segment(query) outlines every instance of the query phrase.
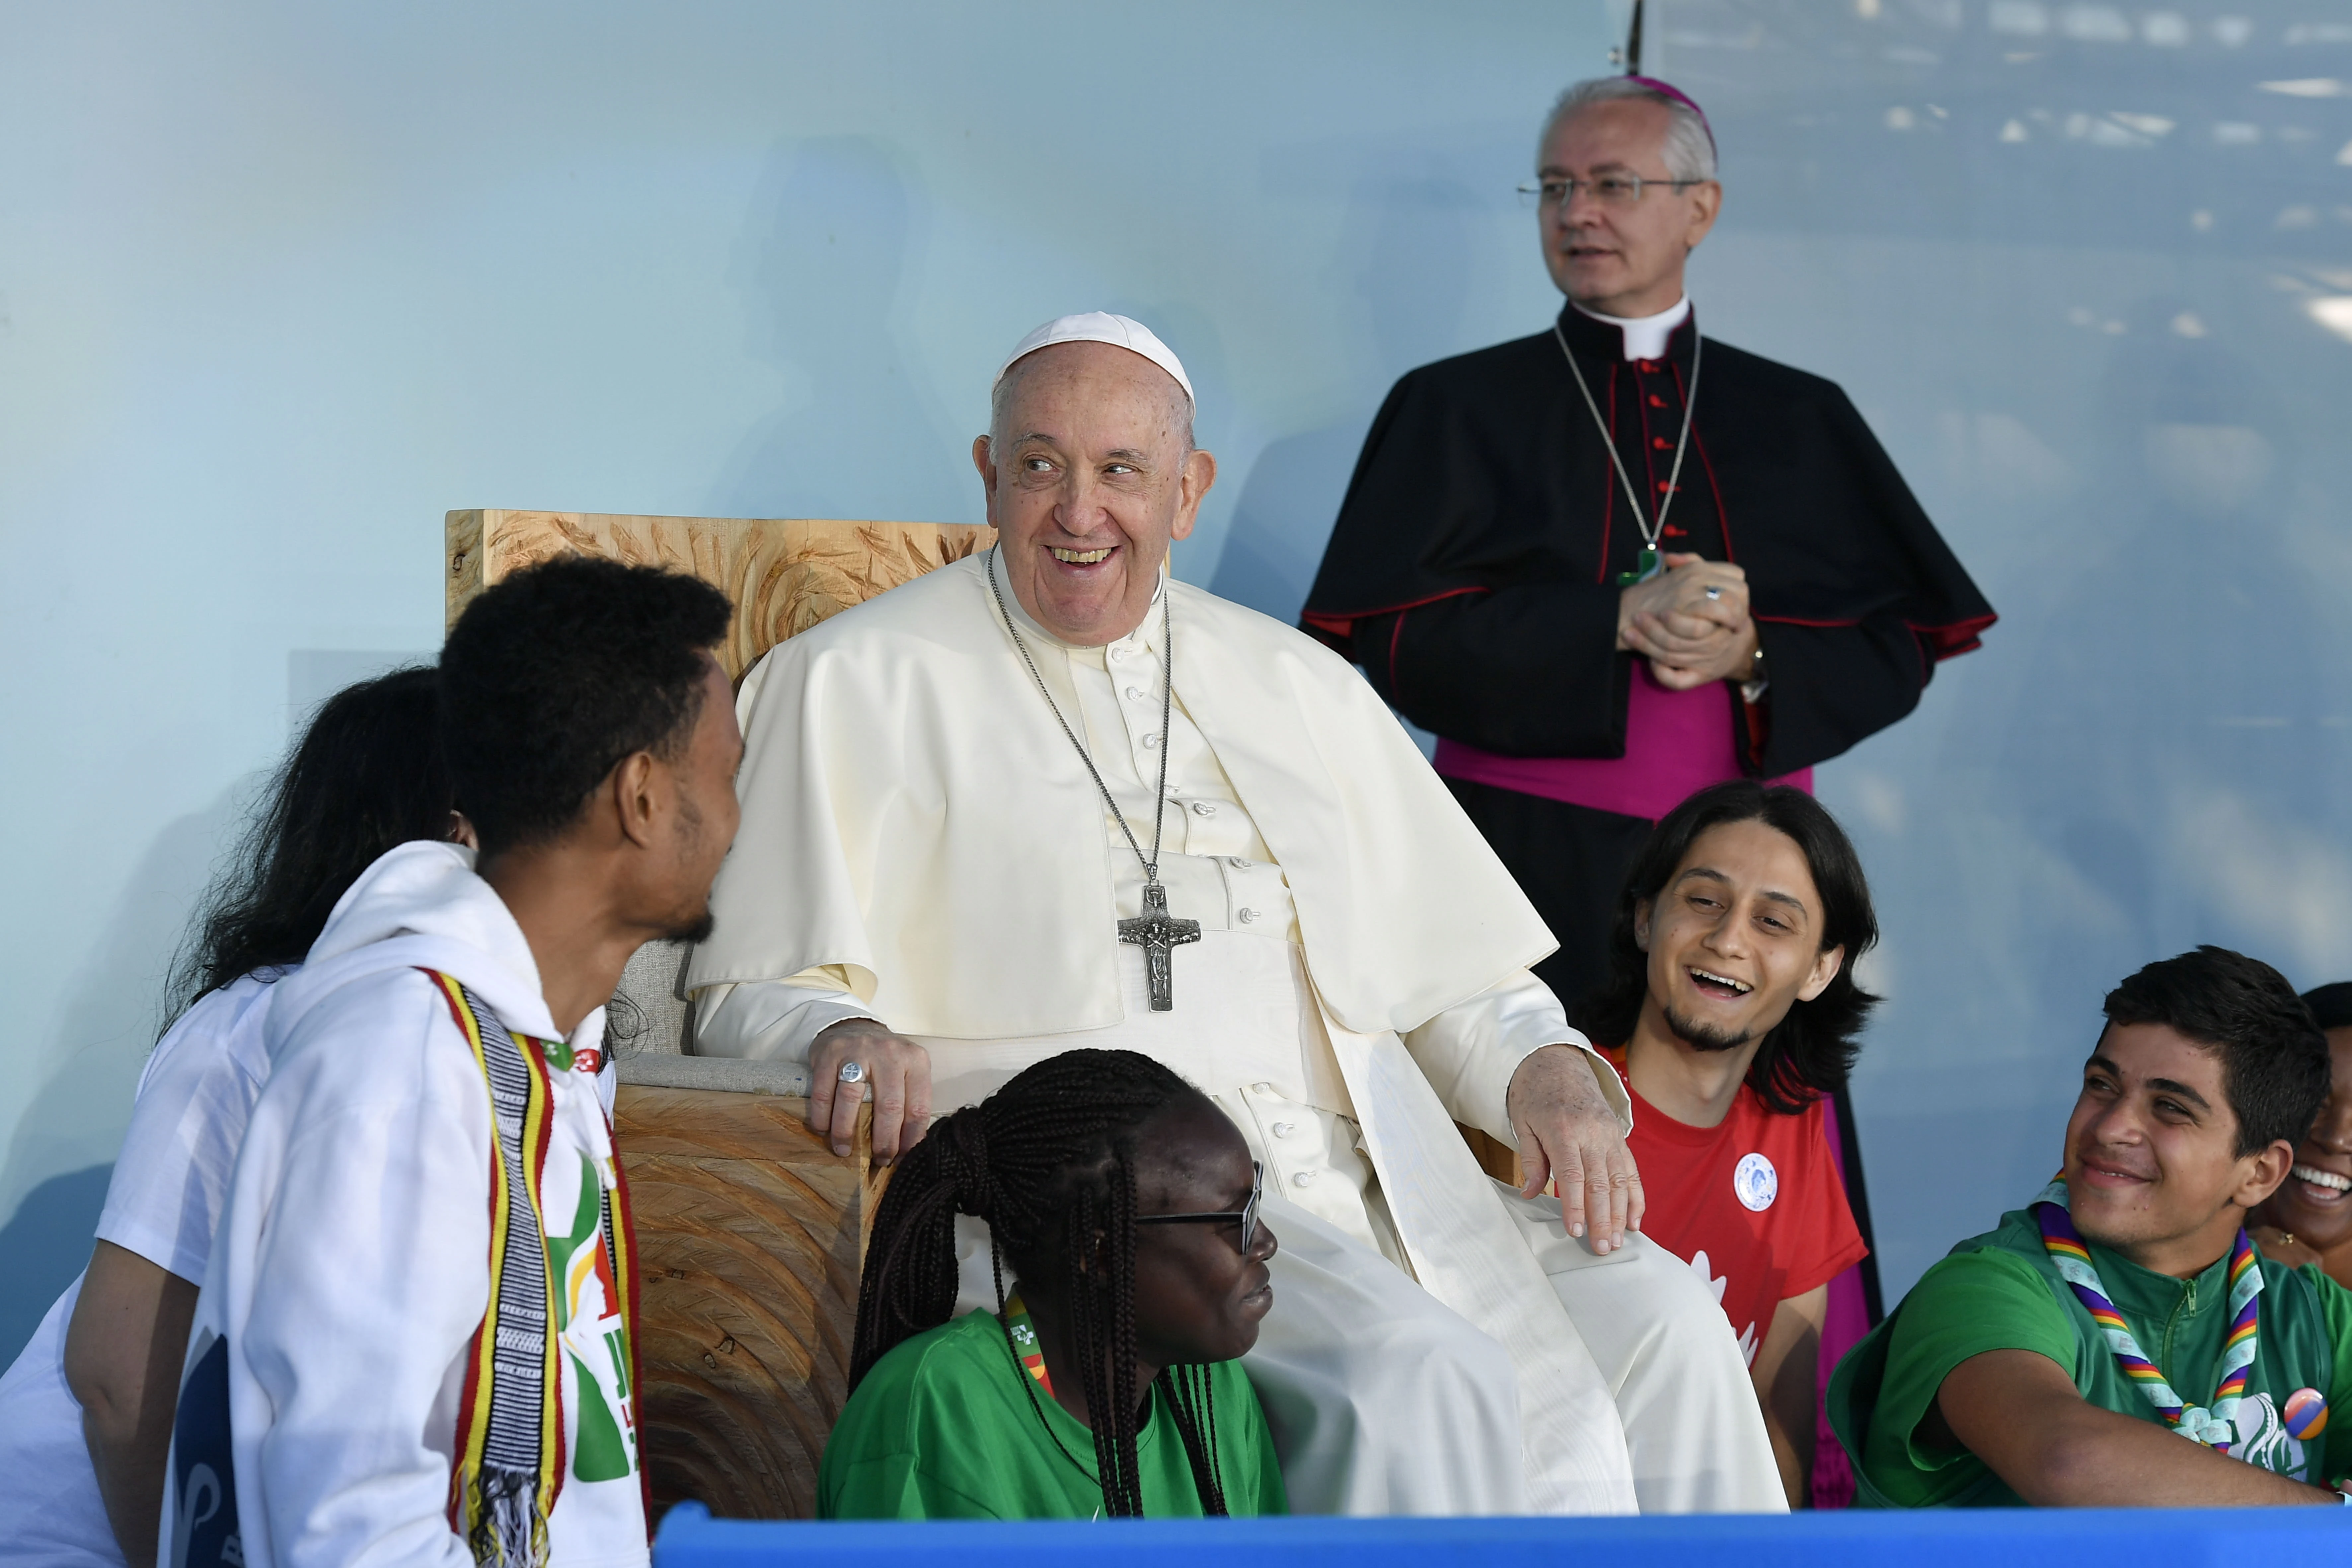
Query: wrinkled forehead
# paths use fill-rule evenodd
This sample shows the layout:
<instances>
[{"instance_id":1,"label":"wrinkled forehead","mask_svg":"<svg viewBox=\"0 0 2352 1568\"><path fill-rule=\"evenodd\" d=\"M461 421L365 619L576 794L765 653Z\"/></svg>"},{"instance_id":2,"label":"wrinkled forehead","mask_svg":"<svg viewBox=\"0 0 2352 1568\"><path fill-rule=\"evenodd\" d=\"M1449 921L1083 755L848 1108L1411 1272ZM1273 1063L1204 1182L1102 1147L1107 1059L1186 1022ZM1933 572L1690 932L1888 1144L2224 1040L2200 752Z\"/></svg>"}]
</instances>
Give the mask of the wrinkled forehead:
<instances>
[{"instance_id":1,"label":"wrinkled forehead","mask_svg":"<svg viewBox=\"0 0 2352 1568\"><path fill-rule=\"evenodd\" d=\"M1050 409L1066 416L1074 413L1095 422L1112 420L1132 425L1137 440L1148 440L1163 430L1179 432L1191 412L1191 397L1172 376L1146 357L1118 346L1097 342L1072 342L1043 346L1008 365L993 390L998 426L1008 437L1022 435Z\"/></svg>"}]
</instances>

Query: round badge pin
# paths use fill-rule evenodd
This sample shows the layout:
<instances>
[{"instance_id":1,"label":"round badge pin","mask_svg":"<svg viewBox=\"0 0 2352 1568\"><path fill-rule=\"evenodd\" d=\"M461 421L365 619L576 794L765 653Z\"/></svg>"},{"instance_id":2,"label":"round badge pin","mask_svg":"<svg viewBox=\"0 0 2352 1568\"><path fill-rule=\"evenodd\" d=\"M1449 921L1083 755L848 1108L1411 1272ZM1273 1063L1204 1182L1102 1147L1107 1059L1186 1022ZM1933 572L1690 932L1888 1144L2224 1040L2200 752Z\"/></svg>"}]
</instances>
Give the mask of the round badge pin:
<instances>
[{"instance_id":1,"label":"round badge pin","mask_svg":"<svg viewBox=\"0 0 2352 1568\"><path fill-rule=\"evenodd\" d=\"M1735 1194L1743 1205L1751 1211L1761 1212L1769 1208L1777 1198L1778 1185L1777 1173L1769 1159L1760 1152L1749 1152L1742 1157L1736 1167L1733 1178Z\"/></svg>"},{"instance_id":2,"label":"round badge pin","mask_svg":"<svg viewBox=\"0 0 2352 1568\"><path fill-rule=\"evenodd\" d=\"M2306 1387L2296 1390L2286 1398L2282 1412L2284 1424L2290 1434L2300 1441L2309 1441L2322 1434L2327 1424L2328 1414L2326 1397L2314 1388Z\"/></svg>"}]
</instances>

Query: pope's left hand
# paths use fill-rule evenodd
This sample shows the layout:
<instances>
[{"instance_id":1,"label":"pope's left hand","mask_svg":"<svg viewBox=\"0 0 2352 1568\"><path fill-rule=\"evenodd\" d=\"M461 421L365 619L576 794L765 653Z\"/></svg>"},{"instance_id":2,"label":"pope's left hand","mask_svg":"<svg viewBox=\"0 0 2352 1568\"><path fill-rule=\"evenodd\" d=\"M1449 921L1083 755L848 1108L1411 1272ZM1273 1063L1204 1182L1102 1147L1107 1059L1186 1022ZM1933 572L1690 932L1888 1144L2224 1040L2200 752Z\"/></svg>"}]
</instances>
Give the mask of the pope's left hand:
<instances>
[{"instance_id":1,"label":"pope's left hand","mask_svg":"<svg viewBox=\"0 0 2352 1568\"><path fill-rule=\"evenodd\" d=\"M1533 1197L1555 1181L1569 1236L1582 1237L1591 1229L1593 1251L1604 1254L1622 1246L1624 1231L1640 1229L1645 1208L1641 1180L1616 1113L1603 1095L1590 1057L1578 1047L1558 1044L1531 1053L1514 1072L1507 1096L1507 1109L1516 1133L1524 1179L1522 1196Z\"/></svg>"}]
</instances>

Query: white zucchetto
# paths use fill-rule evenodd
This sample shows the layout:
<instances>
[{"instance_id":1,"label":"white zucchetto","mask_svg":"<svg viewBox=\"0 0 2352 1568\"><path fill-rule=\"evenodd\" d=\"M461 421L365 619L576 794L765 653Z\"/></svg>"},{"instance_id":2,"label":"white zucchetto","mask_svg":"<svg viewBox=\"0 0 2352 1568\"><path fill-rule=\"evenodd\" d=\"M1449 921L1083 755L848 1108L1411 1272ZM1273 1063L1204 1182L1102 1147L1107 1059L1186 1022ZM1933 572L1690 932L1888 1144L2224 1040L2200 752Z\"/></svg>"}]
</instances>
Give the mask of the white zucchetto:
<instances>
[{"instance_id":1,"label":"white zucchetto","mask_svg":"<svg viewBox=\"0 0 2352 1568\"><path fill-rule=\"evenodd\" d=\"M1154 332L1131 318L1102 311L1093 311L1062 316L1041 325L1024 337L1003 362L992 383L992 391L1016 362L1045 347L1073 342L1098 342L1126 349L1151 362L1171 375L1195 403L1193 389L1180 360Z\"/></svg>"}]
</instances>

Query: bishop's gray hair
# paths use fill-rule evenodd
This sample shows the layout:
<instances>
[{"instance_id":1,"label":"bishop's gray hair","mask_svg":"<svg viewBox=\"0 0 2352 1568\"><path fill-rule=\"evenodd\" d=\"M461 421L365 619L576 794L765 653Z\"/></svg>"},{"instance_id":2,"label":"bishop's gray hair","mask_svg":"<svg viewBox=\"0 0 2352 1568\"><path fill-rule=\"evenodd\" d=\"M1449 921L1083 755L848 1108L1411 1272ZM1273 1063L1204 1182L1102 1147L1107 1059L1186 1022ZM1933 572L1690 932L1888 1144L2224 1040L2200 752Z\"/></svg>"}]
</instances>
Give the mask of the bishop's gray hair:
<instances>
[{"instance_id":1,"label":"bishop's gray hair","mask_svg":"<svg viewBox=\"0 0 2352 1568\"><path fill-rule=\"evenodd\" d=\"M1717 177L1716 148L1704 119L1687 104L1649 87L1637 79L1613 76L1577 81L1561 93L1545 121L1538 143L1538 162L1554 131L1567 117L1604 101L1631 99L1653 101L1667 109L1670 120L1661 152L1668 172L1677 181L1712 181Z\"/></svg>"}]
</instances>

